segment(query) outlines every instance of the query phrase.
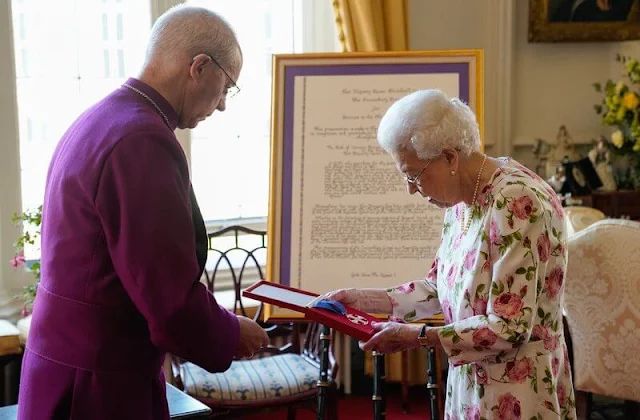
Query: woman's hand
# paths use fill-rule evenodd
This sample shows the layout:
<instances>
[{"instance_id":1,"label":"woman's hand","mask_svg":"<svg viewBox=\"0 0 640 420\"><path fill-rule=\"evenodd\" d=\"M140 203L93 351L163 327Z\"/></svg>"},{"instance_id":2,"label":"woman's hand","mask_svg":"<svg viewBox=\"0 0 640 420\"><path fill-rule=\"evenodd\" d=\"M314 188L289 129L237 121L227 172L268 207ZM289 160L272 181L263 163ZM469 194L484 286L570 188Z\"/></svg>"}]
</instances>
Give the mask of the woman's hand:
<instances>
[{"instance_id":1,"label":"woman's hand","mask_svg":"<svg viewBox=\"0 0 640 420\"><path fill-rule=\"evenodd\" d=\"M366 342L360 342L359 347L364 351L374 351L382 353L392 353L412 348L419 348L418 336L422 325L405 324L394 322L375 322L370 325L377 331L373 337Z\"/></svg>"},{"instance_id":2,"label":"woman's hand","mask_svg":"<svg viewBox=\"0 0 640 420\"><path fill-rule=\"evenodd\" d=\"M339 289L320 296L307 305L310 306L321 300L334 300L339 302L346 306L368 313L385 314L391 314L393 309L391 301L385 289L362 289L349 288L345 289Z\"/></svg>"}]
</instances>

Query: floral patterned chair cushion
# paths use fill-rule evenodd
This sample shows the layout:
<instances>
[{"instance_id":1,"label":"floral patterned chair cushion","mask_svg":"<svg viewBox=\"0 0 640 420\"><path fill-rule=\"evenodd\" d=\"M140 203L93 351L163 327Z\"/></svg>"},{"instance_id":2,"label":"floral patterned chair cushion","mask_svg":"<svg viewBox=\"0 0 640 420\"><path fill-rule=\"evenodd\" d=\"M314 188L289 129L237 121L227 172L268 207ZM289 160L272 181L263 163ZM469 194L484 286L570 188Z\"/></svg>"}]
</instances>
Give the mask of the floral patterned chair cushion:
<instances>
[{"instance_id":1,"label":"floral patterned chair cushion","mask_svg":"<svg viewBox=\"0 0 640 420\"><path fill-rule=\"evenodd\" d=\"M182 368L182 375L185 391L190 395L199 399L212 406L240 406L250 403L263 402L267 404L271 401L284 401L289 396L301 397L301 394L314 395L317 381L319 377L319 369L297 354L283 354L274 356L250 360L234 361L229 369L225 372L212 374L192 363L183 363Z\"/></svg>"},{"instance_id":2,"label":"floral patterned chair cushion","mask_svg":"<svg viewBox=\"0 0 640 420\"><path fill-rule=\"evenodd\" d=\"M640 341L640 222L606 219L597 222L568 238L568 262L565 291L565 311L573 343L575 376L574 383L577 390L627 400L640 401L640 361L638 354Z\"/></svg>"}]
</instances>

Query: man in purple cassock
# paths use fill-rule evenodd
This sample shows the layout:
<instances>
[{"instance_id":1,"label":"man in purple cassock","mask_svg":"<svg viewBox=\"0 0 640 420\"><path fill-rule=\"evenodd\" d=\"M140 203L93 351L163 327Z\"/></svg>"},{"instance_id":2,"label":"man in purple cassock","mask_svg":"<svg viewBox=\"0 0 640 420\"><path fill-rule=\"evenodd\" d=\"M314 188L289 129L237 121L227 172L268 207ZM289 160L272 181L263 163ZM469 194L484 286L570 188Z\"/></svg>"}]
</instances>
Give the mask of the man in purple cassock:
<instances>
[{"instance_id":1,"label":"man in purple cassock","mask_svg":"<svg viewBox=\"0 0 640 420\"><path fill-rule=\"evenodd\" d=\"M234 32L222 18L206 9L179 6L162 15L154 25L144 66L137 78L132 78L85 112L71 126L57 145L49 168L43 205L41 275L23 362L18 407L19 419L169 419L162 368L166 351L216 373L228 369L233 358L249 356L267 343L267 336L257 323L223 309L200 282L207 255L207 238L204 224L191 186L187 160L174 134L175 127L192 128L217 110L223 111L242 67L242 55Z\"/></svg>"}]
</instances>

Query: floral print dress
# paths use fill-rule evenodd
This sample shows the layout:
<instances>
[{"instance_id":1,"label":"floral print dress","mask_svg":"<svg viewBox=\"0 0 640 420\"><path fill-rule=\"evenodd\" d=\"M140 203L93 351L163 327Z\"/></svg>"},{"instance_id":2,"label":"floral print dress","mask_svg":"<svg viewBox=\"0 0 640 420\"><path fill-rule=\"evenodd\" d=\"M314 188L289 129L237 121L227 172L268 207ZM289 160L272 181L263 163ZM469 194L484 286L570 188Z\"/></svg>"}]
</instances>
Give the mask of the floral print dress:
<instances>
[{"instance_id":1,"label":"floral print dress","mask_svg":"<svg viewBox=\"0 0 640 420\"><path fill-rule=\"evenodd\" d=\"M443 312L446 326L438 327L438 335L449 360L449 370L446 393L445 419L576 419L574 395L567 349L564 338L562 316L563 283L567 260L564 213L555 193L541 178L514 160L503 158L503 165L497 169L481 192L471 211L472 222L466 235L462 231L467 206L463 203L448 209L445 215L441 244L427 278L399 286L388 291L394 307L393 316L412 322Z\"/></svg>"}]
</instances>

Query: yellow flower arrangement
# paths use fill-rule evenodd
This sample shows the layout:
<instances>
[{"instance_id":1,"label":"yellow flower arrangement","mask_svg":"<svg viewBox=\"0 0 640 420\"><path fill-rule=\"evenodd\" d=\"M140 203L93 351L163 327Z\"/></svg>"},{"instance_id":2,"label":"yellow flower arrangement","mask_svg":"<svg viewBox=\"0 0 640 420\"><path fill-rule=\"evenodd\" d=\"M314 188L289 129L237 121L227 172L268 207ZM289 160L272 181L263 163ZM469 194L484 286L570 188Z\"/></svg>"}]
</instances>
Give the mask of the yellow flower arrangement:
<instances>
[{"instance_id":1,"label":"yellow flower arrangement","mask_svg":"<svg viewBox=\"0 0 640 420\"><path fill-rule=\"evenodd\" d=\"M618 55L615 60L622 64L624 70L622 80L617 81L609 80L603 85L594 82L593 86L596 91L605 94L601 103L594 106L596 113L601 116L601 121L603 125L615 128L610 138L612 156L628 163L628 168L625 172L618 175L616 180L619 188L640 188L640 64L637 59L625 56Z\"/></svg>"},{"instance_id":2,"label":"yellow flower arrangement","mask_svg":"<svg viewBox=\"0 0 640 420\"><path fill-rule=\"evenodd\" d=\"M609 79L603 87L600 83L594 83L594 89L605 94L601 103L594 106L596 113L602 117L602 124L618 128L611 134L611 143L615 146L613 151L622 154L639 154L640 150L640 93L634 85L640 84L640 64L637 59L633 59L629 57L618 55L615 59L624 65L624 76L626 80L615 82Z\"/></svg>"}]
</instances>

